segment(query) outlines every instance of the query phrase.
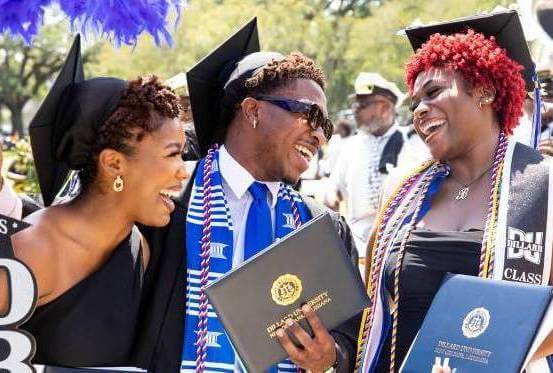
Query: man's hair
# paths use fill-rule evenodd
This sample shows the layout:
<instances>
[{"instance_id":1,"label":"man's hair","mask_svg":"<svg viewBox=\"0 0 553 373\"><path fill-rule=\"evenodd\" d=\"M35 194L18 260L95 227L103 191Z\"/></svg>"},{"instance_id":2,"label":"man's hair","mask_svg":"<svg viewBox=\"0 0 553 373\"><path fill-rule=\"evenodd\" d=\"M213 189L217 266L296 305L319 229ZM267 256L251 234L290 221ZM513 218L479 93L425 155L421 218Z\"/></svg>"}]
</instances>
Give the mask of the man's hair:
<instances>
[{"instance_id":1,"label":"man's hair","mask_svg":"<svg viewBox=\"0 0 553 373\"><path fill-rule=\"evenodd\" d=\"M309 79L315 81L324 91L326 84L326 79L324 73L320 67L311 59L299 52L293 52L285 57L284 59L272 61L255 73L251 78L247 79L245 84L248 91L248 96L259 94L266 94L285 85L291 81L297 79Z\"/></svg>"},{"instance_id":2,"label":"man's hair","mask_svg":"<svg viewBox=\"0 0 553 373\"><path fill-rule=\"evenodd\" d=\"M292 81L299 79L308 79L313 81L317 84L324 90L326 86L326 78L322 68L317 65L313 60L307 57L300 52L293 52L279 60L273 60L261 68L245 81L246 92L244 97L250 97L262 94L270 94L275 90L285 86ZM224 125L219 127L215 136L215 142L224 142L228 131L228 125L233 119L240 107L240 102L235 107L231 108L229 112L225 112L222 116Z\"/></svg>"},{"instance_id":3,"label":"man's hair","mask_svg":"<svg viewBox=\"0 0 553 373\"><path fill-rule=\"evenodd\" d=\"M507 134L511 134L513 129L518 125L526 92L524 80L521 73L523 67L515 61L508 57L506 51L497 44L494 37L488 37L469 28L466 32L458 33L451 35L434 34L429 39L408 61L406 65L406 81L411 95L417 77L420 73L432 67L442 67L451 69L460 73L471 87L495 88L496 95L493 104L493 108L497 114L500 125Z\"/></svg>"}]
</instances>

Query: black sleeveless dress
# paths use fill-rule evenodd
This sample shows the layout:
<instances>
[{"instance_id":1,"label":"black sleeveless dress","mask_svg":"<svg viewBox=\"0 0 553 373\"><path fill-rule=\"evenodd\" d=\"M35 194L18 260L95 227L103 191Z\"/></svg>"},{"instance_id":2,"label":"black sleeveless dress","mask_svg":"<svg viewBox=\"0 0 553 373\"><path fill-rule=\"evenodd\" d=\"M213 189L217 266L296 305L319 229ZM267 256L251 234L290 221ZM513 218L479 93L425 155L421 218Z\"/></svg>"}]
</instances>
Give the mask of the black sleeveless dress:
<instances>
[{"instance_id":1,"label":"black sleeveless dress","mask_svg":"<svg viewBox=\"0 0 553 373\"><path fill-rule=\"evenodd\" d=\"M140 249L134 256L131 250L131 235L116 248L104 265L51 302L36 309L29 321L21 327L32 334L36 340L37 349L33 363L72 367L99 366L135 366L130 359L131 349L134 341L141 291L143 268Z\"/></svg>"},{"instance_id":2,"label":"black sleeveless dress","mask_svg":"<svg viewBox=\"0 0 553 373\"><path fill-rule=\"evenodd\" d=\"M396 349L396 367L399 368L412 342L421 326L435 294L439 288L444 276L447 272L477 276L478 272L483 231L477 230L472 230L460 232L436 232L418 228L413 231L408 239L400 276L399 324ZM392 250L385 264L385 285L388 293L392 295L394 287L394 271L399 243ZM376 371L380 373L388 373L390 356L390 333L389 333L378 362Z\"/></svg>"}]
</instances>

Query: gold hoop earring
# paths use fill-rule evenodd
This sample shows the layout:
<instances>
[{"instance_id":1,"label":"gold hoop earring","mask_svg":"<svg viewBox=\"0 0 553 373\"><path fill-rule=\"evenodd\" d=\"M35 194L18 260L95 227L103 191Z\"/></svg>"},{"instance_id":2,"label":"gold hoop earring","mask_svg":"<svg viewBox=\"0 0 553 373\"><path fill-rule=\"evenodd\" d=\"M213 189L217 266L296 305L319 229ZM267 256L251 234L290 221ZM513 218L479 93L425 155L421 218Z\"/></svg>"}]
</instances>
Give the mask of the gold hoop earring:
<instances>
[{"instance_id":1,"label":"gold hoop earring","mask_svg":"<svg viewBox=\"0 0 553 373\"><path fill-rule=\"evenodd\" d=\"M124 184L123 180L120 175L117 175L113 183L113 190L116 192L121 192L124 188Z\"/></svg>"}]
</instances>

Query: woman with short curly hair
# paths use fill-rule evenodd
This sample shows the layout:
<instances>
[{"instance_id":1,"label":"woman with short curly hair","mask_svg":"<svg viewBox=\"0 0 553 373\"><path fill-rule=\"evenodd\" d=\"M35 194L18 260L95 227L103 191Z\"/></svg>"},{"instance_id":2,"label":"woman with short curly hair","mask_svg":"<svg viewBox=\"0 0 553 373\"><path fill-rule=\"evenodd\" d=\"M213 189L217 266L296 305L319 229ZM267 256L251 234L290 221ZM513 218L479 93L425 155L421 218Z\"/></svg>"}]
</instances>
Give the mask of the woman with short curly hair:
<instances>
[{"instance_id":1,"label":"woman with short curly hair","mask_svg":"<svg viewBox=\"0 0 553 373\"><path fill-rule=\"evenodd\" d=\"M186 173L181 154L185 139L182 125L178 119L180 110L177 96L155 77L145 77L130 81L111 78L78 79L70 82L63 81L68 69L77 69L71 76L78 76L77 64L72 64L73 53L31 125L33 143L45 205L51 204L68 169L78 170L81 184L80 193L69 201L49 206L29 216L30 227L13 236L14 255L31 269L37 281L38 307L23 327L33 335L37 342L37 352L32 362L71 367L94 366L134 366L132 351L137 331L144 273L148 266L150 252L134 225L138 223L159 227L167 224L174 205L171 198L181 190ZM49 129L50 137L44 132L37 136L36 128ZM53 110L56 115L43 115ZM59 177L49 183L53 175Z\"/></svg>"},{"instance_id":2,"label":"woman with short curly hair","mask_svg":"<svg viewBox=\"0 0 553 373\"><path fill-rule=\"evenodd\" d=\"M365 313L362 327L357 364L363 372L397 372L423 321L434 296L447 272L513 281L541 284L550 284L549 266L531 266L513 261L506 246L507 231L513 227L525 232L543 232L546 242L551 242L551 232L546 229L552 214L547 211L549 165L535 150L510 140L509 136L520 120L527 87L533 87L533 81L524 78L531 75L532 66L516 12L505 12L410 29L406 31L416 51L406 64L406 80L411 98L415 130L429 148L432 159L395 181L394 188L387 188L367 253L368 263L367 281L368 291L374 302ZM507 24L516 29L505 29L510 38L499 44L490 25ZM552 247L546 247L538 260L541 264L551 255L542 256Z\"/></svg>"}]
</instances>

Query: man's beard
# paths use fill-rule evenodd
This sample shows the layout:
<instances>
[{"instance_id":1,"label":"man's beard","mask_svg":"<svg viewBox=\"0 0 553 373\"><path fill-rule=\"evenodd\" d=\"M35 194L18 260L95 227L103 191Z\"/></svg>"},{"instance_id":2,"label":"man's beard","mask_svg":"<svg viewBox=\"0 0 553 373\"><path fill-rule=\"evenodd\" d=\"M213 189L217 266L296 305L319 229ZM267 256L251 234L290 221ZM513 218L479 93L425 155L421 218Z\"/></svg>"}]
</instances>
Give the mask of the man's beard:
<instances>
[{"instance_id":1,"label":"man's beard","mask_svg":"<svg viewBox=\"0 0 553 373\"><path fill-rule=\"evenodd\" d=\"M375 135L381 135L386 132L387 128L389 128L389 127L385 121L381 118L374 118L369 122L360 126L359 127L359 131Z\"/></svg>"}]
</instances>

